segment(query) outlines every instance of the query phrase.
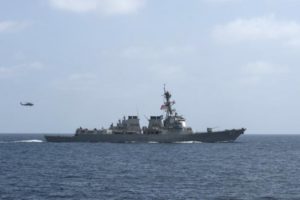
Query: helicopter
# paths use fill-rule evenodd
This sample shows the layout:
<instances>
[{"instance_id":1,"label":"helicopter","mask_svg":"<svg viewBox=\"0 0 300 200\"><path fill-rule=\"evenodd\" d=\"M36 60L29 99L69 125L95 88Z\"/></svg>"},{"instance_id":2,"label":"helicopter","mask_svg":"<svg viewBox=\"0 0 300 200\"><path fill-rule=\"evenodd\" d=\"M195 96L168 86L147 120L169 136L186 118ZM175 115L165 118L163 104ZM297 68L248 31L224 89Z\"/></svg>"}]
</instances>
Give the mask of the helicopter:
<instances>
[{"instance_id":1,"label":"helicopter","mask_svg":"<svg viewBox=\"0 0 300 200\"><path fill-rule=\"evenodd\" d=\"M24 103L20 102L20 105L23 106L34 106L34 104L30 102L26 102Z\"/></svg>"}]
</instances>

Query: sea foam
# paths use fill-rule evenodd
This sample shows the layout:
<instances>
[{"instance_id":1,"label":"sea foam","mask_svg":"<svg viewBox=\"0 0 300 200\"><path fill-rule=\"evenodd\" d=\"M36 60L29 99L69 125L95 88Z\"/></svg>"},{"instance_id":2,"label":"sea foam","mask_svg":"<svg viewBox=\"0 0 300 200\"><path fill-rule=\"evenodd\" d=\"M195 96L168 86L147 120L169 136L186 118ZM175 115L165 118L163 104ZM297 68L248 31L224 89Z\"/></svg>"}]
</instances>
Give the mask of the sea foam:
<instances>
[{"instance_id":1,"label":"sea foam","mask_svg":"<svg viewBox=\"0 0 300 200\"><path fill-rule=\"evenodd\" d=\"M29 140L23 140L13 141L11 142L18 143L39 143L43 142L43 140L33 139Z\"/></svg>"}]
</instances>

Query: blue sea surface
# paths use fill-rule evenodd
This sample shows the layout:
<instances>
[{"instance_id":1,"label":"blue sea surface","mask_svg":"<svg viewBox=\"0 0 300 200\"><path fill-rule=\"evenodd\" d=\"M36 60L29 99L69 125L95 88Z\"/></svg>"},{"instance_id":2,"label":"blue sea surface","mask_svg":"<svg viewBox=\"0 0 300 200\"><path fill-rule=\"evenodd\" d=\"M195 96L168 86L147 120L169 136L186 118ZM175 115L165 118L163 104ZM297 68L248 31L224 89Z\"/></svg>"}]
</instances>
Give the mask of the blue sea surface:
<instances>
[{"instance_id":1,"label":"blue sea surface","mask_svg":"<svg viewBox=\"0 0 300 200\"><path fill-rule=\"evenodd\" d=\"M0 134L0 200L23 199L37 200L48 199L85 199L89 200L96 199L134 199L138 200L145 199L209 199L225 200L234 199L248 200L253 199L264 200L279 199L300 200L300 135L243 135L235 143L214 143L210 144L202 143L168 144L121 144L99 143L50 143L44 142L43 135L31 134Z\"/></svg>"}]
</instances>

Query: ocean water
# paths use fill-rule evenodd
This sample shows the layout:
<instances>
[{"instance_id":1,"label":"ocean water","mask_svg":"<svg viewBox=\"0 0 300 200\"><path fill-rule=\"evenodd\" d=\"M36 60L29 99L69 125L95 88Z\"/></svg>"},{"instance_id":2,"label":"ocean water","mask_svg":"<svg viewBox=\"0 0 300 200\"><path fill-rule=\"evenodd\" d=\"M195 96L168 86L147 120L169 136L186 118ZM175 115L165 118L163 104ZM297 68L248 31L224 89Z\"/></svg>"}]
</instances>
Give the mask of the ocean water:
<instances>
[{"instance_id":1,"label":"ocean water","mask_svg":"<svg viewBox=\"0 0 300 200\"><path fill-rule=\"evenodd\" d=\"M138 200L145 199L215 199L219 200L240 199L253 199L264 200L279 199L296 200L300 199L300 136L294 135L243 135L235 143L221 143L213 144L197 143L175 144L120 144L98 143L45 143L42 135L18 134L0 134L0 199L28 199L32 200L53 199L134 199Z\"/></svg>"}]
</instances>

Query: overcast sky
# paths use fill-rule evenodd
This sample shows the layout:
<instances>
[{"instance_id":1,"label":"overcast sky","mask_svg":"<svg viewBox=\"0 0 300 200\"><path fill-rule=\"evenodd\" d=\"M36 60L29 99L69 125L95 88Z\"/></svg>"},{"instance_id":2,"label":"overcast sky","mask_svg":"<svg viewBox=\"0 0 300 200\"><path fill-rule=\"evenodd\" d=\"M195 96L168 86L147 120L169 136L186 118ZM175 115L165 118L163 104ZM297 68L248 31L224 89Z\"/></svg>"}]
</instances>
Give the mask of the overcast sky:
<instances>
[{"instance_id":1,"label":"overcast sky","mask_svg":"<svg viewBox=\"0 0 300 200\"><path fill-rule=\"evenodd\" d=\"M0 85L1 99L0 132L5 133L19 132L36 133L72 133L79 126L90 128L107 127L124 115L134 115L139 114L142 124L146 125L145 116L161 115L162 94L164 82L175 99L177 112L187 118L187 124L197 131L204 130L208 127L218 127L218 129L247 128L249 133L300 133L300 0L106 0L1 0L0 5ZM19 101L36 103L34 107L21 107Z\"/></svg>"}]
</instances>

